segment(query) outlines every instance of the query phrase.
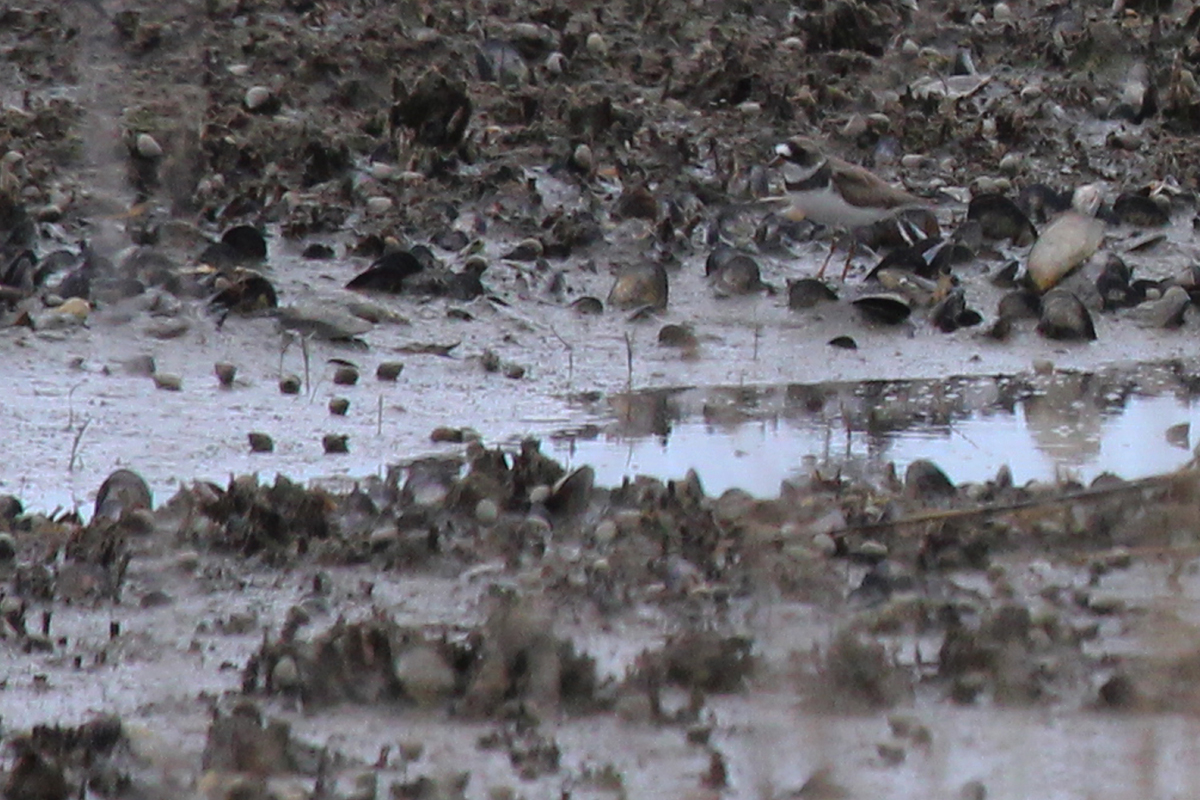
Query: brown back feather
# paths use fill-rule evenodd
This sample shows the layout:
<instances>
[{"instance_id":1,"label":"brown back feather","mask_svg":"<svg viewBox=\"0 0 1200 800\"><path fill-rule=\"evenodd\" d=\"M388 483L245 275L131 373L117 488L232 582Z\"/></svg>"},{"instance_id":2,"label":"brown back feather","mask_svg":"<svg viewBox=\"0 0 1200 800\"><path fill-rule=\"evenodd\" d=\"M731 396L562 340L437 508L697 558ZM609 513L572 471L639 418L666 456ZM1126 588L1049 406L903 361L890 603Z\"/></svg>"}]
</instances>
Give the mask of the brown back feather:
<instances>
[{"instance_id":1,"label":"brown back feather","mask_svg":"<svg viewBox=\"0 0 1200 800\"><path fill-rule=\"evenodd\" d=\"M829 157L829 162L832 167L833 182L848 204L860 207L869 206L879 206L890 209L912 206L928 205L925 201L901 189L894 187L866 169L837 158Z\"/></svg>"}]
</instances>

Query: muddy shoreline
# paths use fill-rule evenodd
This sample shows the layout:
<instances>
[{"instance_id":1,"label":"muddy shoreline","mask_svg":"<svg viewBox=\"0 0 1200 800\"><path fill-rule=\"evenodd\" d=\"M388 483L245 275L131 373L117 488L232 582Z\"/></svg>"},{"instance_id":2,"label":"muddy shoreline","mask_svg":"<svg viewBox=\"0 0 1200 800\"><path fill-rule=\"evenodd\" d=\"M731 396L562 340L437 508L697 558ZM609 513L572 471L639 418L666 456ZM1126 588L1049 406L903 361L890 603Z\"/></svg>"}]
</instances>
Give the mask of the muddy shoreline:
<instances>
[{"instance_id":1,"label":"muddy shoreline","mask_svg":"<svg viewBox=\"0 0 1200 800\"><path fill-rule=\"evenodd\" d=\"M218 0L154 4L32 1L0 10L0 417L7 452L0 473L0 787L8 800L95 798L884 798L1185 797L1196 783L1198 479L1192 459L1195 382L1197 32L1192 11L1159 3L633 2L598 8L572 2L458 3ZM838 232L778 215L775 144L800 133L922 198L943 240L926 249L885 229L864 231L845 278L808 297L792 291L844 243ZM1056 202L1091 196L1097 206L1056 249L1083 256L1045 281L1079 299L1078 342L1047 338L1045 286L1009 316L1035 248L1054 234ZM709 259L733 247L750 279ZM901 273L873 274L882 257L900 251Z\"/></svg>"}]
</instances>

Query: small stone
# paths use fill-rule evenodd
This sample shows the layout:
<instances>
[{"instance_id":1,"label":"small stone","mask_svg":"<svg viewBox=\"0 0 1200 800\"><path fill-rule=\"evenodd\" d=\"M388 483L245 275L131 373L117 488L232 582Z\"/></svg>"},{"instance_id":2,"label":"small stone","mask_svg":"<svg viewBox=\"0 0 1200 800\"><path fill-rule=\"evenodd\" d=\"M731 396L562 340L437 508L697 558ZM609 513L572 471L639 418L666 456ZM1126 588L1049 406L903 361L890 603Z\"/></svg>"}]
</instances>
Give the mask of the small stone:
<instances>
[{"instance_id":1,"label":"small stone","mask_svg":"<svg viewBox=\"0 0 1200 800\"><path fill-rule=\"evenodd\" d=\"M987 18L982 13L977 11L970 19L970 25L973 27L981 27L987 23Z\"/></svg>"},{"instance_id":2,"label":"small stone","mask_svg":"<svg viewBox=\"0 0 1200 800\"><path fill-rule=\"evenodd\" d=\"M868 129L868 124L866 119L863 115L855 113L851 115L843 127L841 132L843 137L847 139L855 139L865 134Z\"/></svg>"},{"instance_id":3,"label":"small stone","mask_svg":"<svg viewBox=\"0 0 1200 800\"><path fill-rule=\"evenodd\" d=\"M1038 84L1027 84L1020 90L1020 96L1022 100L1029 101L1039 99L1044 93L1042 86Z\"/></svg>"},{"instance_id":4,"label":"small stone","mask_svg":"<svg viewBox=\"0 0 1200 800\"><path fill-rule=\"evenodd\" d=\"M526 369L524 366L512 363L509 363L504 365L504 376L510 379L518 380L524 377L526 373Z\"/></svg>"},{"instance_id":5,"label":"small stone","mask_svg":"<svg viewBox=\"0 0 1200 800\"><path fill-rule=\"evenodd\" d=\"M1003 23L1011 23L1014 19L1013 11L1007 3L999 2L993 6L992 15L995 21Z\"/></svg>"},{"instance_id":6,"label":"small stone","mask_svg":"<svg viewBox=\"0 0 1200 800\"><path fill-rule=\"evenodd\" d=\"M901 167L907 170L914 170L922 168L926 161L926 157L919 154L906 154L900 158Z\"/></svg>"},{"instance_id":7,"label":"small stone","mask_svg":"<svg viewBox=\"0 0 1200 800\"><path fill-rule=\"evenodd\" d=\"M181 572L190 573L194 572L199 568L200 560L199 553L193 550L184 550L179 552L175 555L174 562L175 569Z\"/></svg>"},{"instance_id":8,"label":"small stone","mask_svg":"<svg viewBox=\"0 0 1200 800\"><path fill-rule=\"evenodd\" d=\"M164 607L173 604L173 599L167 593L160 590L152 590L141 597L139 601L139 608L146 609Z\"/></svg>"},{"instance_id":9,"label":"small stone","mask_svg":"<svg viewBox=\"0 0 1200 800\"><path fill-rule=\"evenodd\" d=\"M906 753L903 747L890 744L882 743L877 745L877 752L885 765L890 766L895 766L901 764L906 759Z\"/></svg>"},{"instance_id":10,"label":"small stone","mask_svg":"<svg viewBox=\"0 0 1200 800\"><path fill-rule=\"evenodd\" d=\"M1014 153L1007 153L1000 161L997 168L1004 174L1008 176L1014 176L1018 172L1022 162L1022 157Z\"/></svg>"},{"instance_id":11,"label":"small stone","mask_svg":"<svg viewBox=\"0 0 1200 800\"><path fill-rule=\"evenodd\" d=\"M403 362L383 362L378 365L376 372L376 377L379 381L390 382L396 382L402 371L404 366Z\"/></svg>"},{"instance_id":12,"label":"small stone","mask_svg":"<svg viewBox=\"0 0 1200 800\"><path fill-rule=\"evenodd\" d=\"M549 498L551 494L551 487L544 484L540 484L531 488L529 492L529 502L532 504L544 504Z\"/></svg>"},{"instance_id":13,"label":"small stone","mask_svg":"<svg viewBox=\"0 0 1200 800\"><path fill-rule=\"evenodd\" d=\"M285 655L278 660L271 672L271 681L274 689L285 692L290 692L301 687L301 682L299 669L294 659L289 655Z\"/></svg>"},{"instance_id":14,"label":"small stone","mask_svg":"<svg viewBox=\"0 0 1200 800\"><path fill-rule=\"evenodd\" d=\"M382 196L370 197L366 202L366 209L368 213L374 216L380 216L385 214L391 210L394 206L394 202L391 198Z\"/></svg>"},{"instance_id":15,"label":"small stone","mask_svg":"<svg viewBox=\"0 0 1200 800\"><path fill-rule=\"evenodd\" d=\"M341 454L348 453L348 435L344 434L325 434L322 439L322 443L323 449L326 454Z\"/></svg>"},{"instance_id":16,"label":"small stone","mask_svg":"<svg viewBox=\"0 0 1200 800\"><path fill-rule=\"evenodd\" d=\"M616 522L610 519L607 519L600 522L596 527L593 533L593 537L598 545L605 545L609 543L616 537L618 530Z\"/></svg>"},{"instance_id":17,"label":"small stone","mask_svg":"<svg viewBox=\"0 0 1200 800\"><path fill-rule=\"evenodd\" d=\"M155 160L162 157L163 153L163 149L154 137L146 133L142 133L137 136L135 142L135 148L138 155L143 158L149 160Z\"/></svg>"},{"instance_id":18,"label":"small stone","mask_svg":"<svg viewBox=\"0 0 1200 800\"><path fill-rule=\"evenodd\" d=\"M383 162L375 162L370 165L369 172L374 179L381 181L387 181L395 178L398 172L397 166Z\"/></svg>"},{"instance_id":19,"label":"small stone","mask_svg":"<svg viewBox=\"0 0 1200 800\"><path fill-rule=\"evenodd\" d=\"M888 549L886 545L880 542L873 540L866 540L860 544L856 550L857 555L870 560L882 560L886 558L888 554Z\"/></svg>"},{"instance_id":20,"label":"small stone","mask_svg":"<svg viewBox=\"0 0 1200 800\"><path fill-rule=\"evenodd\" d=\"M15 538L10 533L0 533L0 562L11 562L16 556L17 551Z\"/></svg>"},{"instance_id":21,"label":"small stone","mask_svg":"<svg viewBox=\"0 0 1200 800\"><path fill-rule=\"evenodd\" d=\"M920 48L915 41L910 38L906 38L901 45L901 52L906 56L915 56L920 52Z\"/></svg>"},{"instance_id":22,"label":"small stone","mask_svg":"<svg viewBox=\"0 0 1200 800\"><path fill-rule=\"evenodd\" d=\"M163 373L159 372L154 374L153 378L156 388L166 391L181 391L182 387L182 379L180 376L168 373Z\"/></svg>"},{"instance_id":23,"label":"small stone","mask_svg":"<svg viewBox=\"0 0 1200 800\"><path fill-rule=\"evenodd\" d=\"M299 394L302 384L300 377L293 374L282 376L279 381L279 388L282 394L293 395Z\"/></svg>"},{"instance_id":24,"label":"small stone","mask_svg":"<svg viewBox=\"0 0 1200 800\"><path fill-rule=\"evenodd\" d=\"M755 117L762 113L762 105L756 101L748 100L741 103L736 107L739 113L747 117Z\"/></svg>"},{"instance_id":25,"label":"small stone","mask_svg":"<svg viewBox=\"0 0 1200 800\"><path fill-rule=\"evenodd\" d=\"M546 59L545 66L548 72L553 75L561 75L565 70L567 62L566 56L560 52L556 51L549 54Z\"/></svg>"},{"instance_id":26,"label":"small stone","mask_svg":"<svg viewBox=\"0 0 1200 800\"><path fill-rule=\"evenodd\" d=\"M496 522L499 516L499 509L495 501L488 498L483 498L476 503L475 512L475 517L481 524L490 525Z\"/></svg>"},{"instance_id":27,"label":"small stone","mask_svg":"<svg viewBox=\"0 0 1200 800\"><path fill-rule=\"evenodd\" d=\"M593 152L589 145L581 142L574 150L571 157L571 164L582 173L590 173L593 169L595 165Z\"/></svg>"},{"instance_id":28,"label":"small stone","mask_svg":"<svg viewBox=\"0 0 1200 800\"><path fill-rule=\"evenodd\" d=\"M589 52L595 56L601 58L607 56L609 48L606 40L599 32L591 32L586 39L586 46Z\"/></svg>"},{"instance_id":29,"label":"small stone","mask_svg":"<svg viewBox=\"0 0 1200 800\"><path fill-rule=\"evenodd\" d=\"M812 537L812 545L815 550L826 557L831 557L835 555L837 551L837 543L833 536L826 533L818 533Z\"/></svg>"},{"instance_id":30,"label":"small stone","mask_svg":"<svg viewBox=\"0 0 1200 800\"><path fill-rule=\"evenodd\" d=\"M223 388L228 388L232 387L236 375L237 367L231 363L225 362L219 362L214 365L214 372L220 384Z\"/></svg>"},{"instance_id":31,"label":"small stone","mask_svg":"<svg viewBox=\"0 0 1200 800\"><path fill-rule=\"evenodd\" d=\"M394 664L394 672L403 687L405 694L422 706L430 706L453 693L456 680L454 670L442 655L434 647L427 645L419 645L408 649L397 658ZM412 751L411 745L407 748L401 745L401 757L406 762L413 761L420 757L420 750Z\"/></svg>"},{"instance_id":32,"label":"small stone","mask_svg":"<svg viewBox=\"0 0 1200 800\"><path fill-rule=\"evenodd\" d=\"M886 114L879 112L867 114L866 120L871 131L878 132L885 132L891 129L891 118Z\"/></svg>"},{"instance_id":33,"label":"small stone","mask_svg":"<svg viewBox=\"0 0 1200 800\"><path fill-rule=\"evenodd\" d=\"M71 297L62 302L57 308L60 313L72 316L76 318L81 322L86 320L91 310L91 305L87 300L77 297Z\"/></svg>"},{"instance_id":34,"label":"small stone","mask_svg":"<svg viewBox=\"0 0 1200 800\"><path fill-rule=\"evenodd\" d=\"M346 386L355 386L359 378L359 372L357 368L349 365L343 365L338 367L334 374L333 379L334 384Z\"/></svg>"},{"instance_id":35,"label":"small stone","mask_svg":"<svg viewBox=\"0 0 1200 800\"><path fill-rule=\"evenodd\" d=\"M1035 374L1044 376L1053 374L1055 369L1054 364L1052 361L1045 359L1034 359L1032 363L1032 368Z\"/></svg>"},{"instance_id":36,"label":"small stone","mask_svg":"<svg viewBox=\"0 0 1200 800\"><path fill-rule=\"evenodd\" d=\"M341 397L335 397L330 399L328 407L331 414L337 416L344 416L347 414L350 402L347 398Z\"/></svg>"},{"instance_id":37,"label":"small stone","mask_svg":"<svg viewBox=\"0 0 1200 800\"><path fill-rule=\"evenodd\" d=\"M265 433L257 432L251 432L247 434L251 452L258 453L266 453L273 452L274 446L272 437Z\"/></svg>"},{"instance_id":38,"label":"small stone","mask_svg":"<svg viewBox=\"0 0 1200 800\"><path fill-rule=\"evenodd\" d=\"M273 94L270 89L264 86L255 86L248 89L243 100L246 108L251 111L265 110L272 102L273 98Z\"/></svg>"},{"instance_id":39,"label":"small stone","mask_svg":"<svg viewBox=\"0 0 1200 800\"><path fill-rule=\"evenodd\" d=\"M986 800L987 796L986 786L980 780L971 780L966 783L960 788L958 796L959 800Z\"/></svg>"}]
</instances>

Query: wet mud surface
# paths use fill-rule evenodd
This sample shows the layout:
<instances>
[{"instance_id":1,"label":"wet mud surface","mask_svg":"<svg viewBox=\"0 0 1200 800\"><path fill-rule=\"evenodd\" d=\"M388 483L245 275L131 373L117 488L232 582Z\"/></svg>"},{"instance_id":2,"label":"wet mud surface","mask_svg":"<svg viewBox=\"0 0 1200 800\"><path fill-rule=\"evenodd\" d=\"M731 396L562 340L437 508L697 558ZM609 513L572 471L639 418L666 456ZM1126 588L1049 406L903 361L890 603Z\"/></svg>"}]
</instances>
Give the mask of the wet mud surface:
<instances>
[{"instance_id":1,"label":"wet mud surface","mask_svg":"<svg viewBox=\"0 0 1200 800\"><path fill-rule=\"evenodd\" d=\"M390 798L1187 797L1196 784L1199 522L1190 425L1195 405L1197 26L1190 9L1152 4L642 3L177 2L30 2L0 9L0 433L0 709L5 797ZM842 233L782 214L776 144L798 133L929 203L904 226ZM796 282L815 277L833 249L823 288Z\"/></svg>"}]
</instances>

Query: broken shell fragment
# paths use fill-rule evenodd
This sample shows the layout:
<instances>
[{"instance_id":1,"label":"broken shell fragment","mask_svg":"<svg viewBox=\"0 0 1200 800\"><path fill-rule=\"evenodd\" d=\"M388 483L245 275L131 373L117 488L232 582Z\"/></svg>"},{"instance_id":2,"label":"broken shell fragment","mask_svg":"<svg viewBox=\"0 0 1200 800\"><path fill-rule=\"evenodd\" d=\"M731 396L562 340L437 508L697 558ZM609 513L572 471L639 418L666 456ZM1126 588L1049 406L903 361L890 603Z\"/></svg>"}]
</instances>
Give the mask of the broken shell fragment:
<instances>
[{"instance_id":1,"label":"broken shell fragment","mask_svg":"<svg viewBox=\"0 0 1200 800\"><path fill-rule=\"evenodd\" d=\"M1129 313L1144 327L1169 329L1178 328L1183 324L1186 311L1191 302L1190 294L1182 287L1177 285L1168 287L1159 299L1143 302Z\"/></svg>"}]
</instances>

